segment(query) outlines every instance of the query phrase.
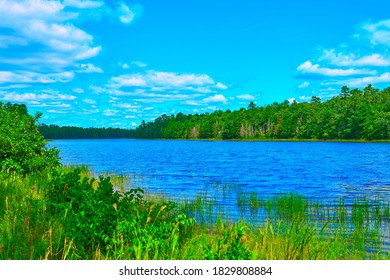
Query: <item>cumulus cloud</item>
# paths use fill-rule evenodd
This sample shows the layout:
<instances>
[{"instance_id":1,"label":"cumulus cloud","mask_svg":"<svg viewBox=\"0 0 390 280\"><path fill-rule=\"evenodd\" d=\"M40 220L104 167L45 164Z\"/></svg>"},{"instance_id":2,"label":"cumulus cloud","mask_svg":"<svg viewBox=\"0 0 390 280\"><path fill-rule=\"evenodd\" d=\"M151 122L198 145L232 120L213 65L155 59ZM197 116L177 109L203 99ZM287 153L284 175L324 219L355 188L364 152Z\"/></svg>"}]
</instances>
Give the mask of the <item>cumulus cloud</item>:
<instances>
[{"instance_id":1,"label":"cumulus cloud","mask_svg":"<svg viewBox=\"0 0 390 280\"><path fill-rule=\"evenodd\" d=\"M75 100L76 96L62 94L58 93L54 94L50 94L42 93L44 94L28 93L21 93L23 94L15 93L6 93L0 98L11 102L17 102L44 101L53 100L57 101L59 100L64 101L68 101Z\"/></svg>"},{"instance_id":2,"label":"cumulus cloud","mask_svg":"<svg viewBox=\"0 0 390 280\"><path fill-rule=\"evenodd\" d=\"M297 87L299 88L305 88L309 86L310 84L310 83L306 81L307 82L304 82Z\"/></svg>"},{"instance_id":3,"label":"cumulus cloud","mask_svg":"<svg viewBox=\"0 0 390 280\"><path fill-rule=\"evenodd\" d=\"M141 68L143 68L147 66L147 64L143 62L139 61L134 61L130 63L134 65L135 65Z\"/></svg>"},{"instance_id":4,"label":"cumulus cloud","mask_svg":"<svg viewBox=\"0 0 390 280\"><path fill-rule=\"evenodd\" d=\"M224 90L228 88L227 86L219 82L217 82L217 85L216 83L215 88L221 89Z\"/></svg>"},{"instance_id":5,"label":"cumulus cloud","mask_svg":"<svg viewBox=\"0 0 390 280\"><path fill-rule=\"evenodd\" d=\"M78 8L83 9L98 8L104 5L104 1L96 0L98 1L86 0L64 0L63 3L66 6Z\"/></svg>"},{"instance_id":6,"label":"cumulus cloud","mask_svg":"<svg viewBox=\"0 0 390 280\"><path fill-rule=\"evenodd\" d=\"M352 68L346 69L330 68L322 67L321 68L319 64L313 64L309 61L307 61L297 67L297 70L304 74L312 74L333 77L347 76L362 75L374 75L377 73L375 70L361 69L356 69Z\"/></svg>"},{"instance_id":7,"label":"cumulus cloud","mask_svg":"<svg viewBox=\"0 0 390 280\"><path fill-rule=\"evenodd\" d=\"M256 99L253 95L247 94L244 94L236 96L238 99L245 100L252 100Z\"/></svg>"},{"instance_id":8,"label":"cumulus cloud","mask_svg":"<svg viewBox=\"0 0 390 280\"><path fill-rule=\"evenodd\" d=\"M333 65L340 66L379 66L377 67L386 66L390 66L390 58L377 53L362 56L358 56L352 53L348 54L345 54L341 52L335 53L337 52L333 49L329 50L324 50L323 55L319 59L319 61L327 61Z\"/></svg>"},{"instance_id":9,"label":"cumulus cloud","mask_svg":"<svg viewBox=\"0 0 390 280\"><path fill-rule=\"evenodd\" d=\"M69 111L50 109L46 111L49 113L60 114L68 114L69 112Z\"/></svg>"},{"instance_id":10,"label":"cumulus cloud","mask_svg":"<svg viewBox=\"0 0 390 280\"><path fill-rule=\"evenodd\" d=\"M122 62L118 63L121 68L125 69L129 69L130 68L129 64L125 63L120 63Z\"/></svg>"},{"instance_id":11,"label":"cumulus cloud","mask_svg":"<svg viewBox=\"0 0 390 280\"><path fill-rule=\"evenodd\" d=\"M104 110L103 113L104 116L116 116L119 111L117 110Z\"/></svg>"},{"instance_id":12,"label":"cumulus cloud","mask_svg":"<svg viewBox=\"0 0 390 280\"><path fill-rule=\"evenodd\" d=\"M63 82L63 83L71 81L74 77L74 73L70 71L63 72L59 73L55 73L43 74L34 72L24 71L17 71L13 72L7 71L0 71L0 84L5 83L3 84L10 83L41 83L45 84L59 82Z\"/></svg>"},{"instance_id":13,"label":"cumulus cloud","mask_svg":"<svg viewBox=\"0 0 390 280\"><path fill-rule=\"evenodd\" d=\"M9 58L2 61L6 63L17 64L17 60L23 57L30 57L19 64L27 68L38 63L42 64L46 64L47 67L58 68L70 66L75 62L93 57L99 54L101 47L95 45L93 36L71 23L78 18L79 13L65 11L66 5L72 5L72 7L85 8L99 7L103 3L100 1L81 1L71 0L62 2L58 1L36 0L4 0L0 2L0 26L3 30L4 37L0 40L2 47L8 47L12 45L25 46L21 50L26 52L18 57ZM42 59L42 57L51 57L50 63Z\"/></svg>"},{"instance_id":14,"label":"cumulus cloud","mask_svg":"<svg viewBox=\"0 0 390 280\"><path fill-rule=\"evenodd\" d=\"M200 101L191 100L187 100L183 102L182 103L182 104L194 106L198 106L203 105L205 104L198 102Z\"/></svg>"},{"instance_id":15,"label":"cumulus cloud","mask_svg":"<svg viewBox=\"0 0 390 280\"><path fill-rule=\"evenodd\" d=\"M135 105L127 103L115 103L117 104L113 104L113 106L124 109L137 109L141 107L142 106L136 105Z\"/></svg>"},{"instance_id":16,"label":"cumulus cloud","mask_svg":"<svg viewBox=\"0 0 390 280\"><path fill-rule=\"evenodd\" d=\"M368 85L369 84L376 85L386 83L390 83L390 72L386 72L382 74L377 76L364 77L356 79L352 79L334 82L324 82L323 85L335 85L333 84L340 85L346 85L350 87L364 87Z\"/></svg>"},{"instance_id":17,"label":"cumulus cloud","mask_svg":"<svg viewBox=\"0 0 390 280\"><path fill-rule=\"evenodd\" d=\"M118 12L119 18L122 23L126 23L127 24L131 22L132 22L135 17L135 14L130 10L128 6L123 3L121 3L118 8Z\"/></svg>"},{"instance_id":18,"label":"cumulus cloud","mask_svg":"<svg viewBox=\"0 0 390 280\"><path fill-rule=\"evenodd\" d=\"M369 39L371 44L378 45L383 45L390 46L390 19L386 19L388 20L383 20L375 23L371 23L371 22L364 24L362 28L363 30L367 31Z\"/></svg>"},{"instance_id":19,"label":"cumulus cloud","mask_svg":"<svg viewBox=\"0 0 390 280\"><path fill-rule=\"evenodd\" d=\"M340 42L340 45L329 49L322 49L321 53L317 59L316 58L306 61L297 67L298 78L312 79L313 88L318 85L320 90L329 85L347 85L353 87L364 87L370 84L380 84L383 86L390 85L388 77L388 68L390 65L390 56L388 47L390 46L390 19L373 22L366 22L357 26L357 31L345 42Z\"/></svg>"},{"instance_id":20,"label":"cumulus cloud","mask_svg":"<svg viewBox=\"0 0 390 280\"><path fill-rule=\"evenodd\" d=\"M129 24L133 22L136 18L142 14L142 6L137 4L132 6L129 6L124 3L125 2L119 2L117 6L117 14L120 21L121 22L125 24Z\"/></svg>"},{"instance_id":21,"label":"cumulus cloud","mask_svg":"<svg viewBox=\"0 0 390 280\"><path fill-rule=\"evenodd\" d=\"M82 101L87 104L93 105L96 104L96 101L91 99L83 99Z\"/></svg>"},{"instance_id":22,"label":"cumulus cloud","mask_svg":"<svg viewBox=\"0 0 390 280\"><path fill-rule=\"evenodd\" d=\"M221 94L216 94L216 95L208 97L203 99L203 101L207 103L216 102L227 103L227 99Z\"/></svg>"},{"instance_id":23,"label":"cumulus cloud","mask_svg":"<svg viewBox=\"0 0 390 280\"><path fill-rule=\"evenodd\" d=\"M215 83L213 79L205 74L193 74L183 73L185 74L170 72L163 72L150 70L144 73L126 74L111 78L108 86L112 88L137 87L142 87L149 88L154 91L161 91L177 89L202 92L210 92L212 87L222 87L222 83Z\"/></svg>"},{"instance_id":24,"label":"cumulus cloud","mask_svg":"<svg viewBox=\"0 0 390 280\"><path fill-rule=\"evenodd\" d=\"M104 72L101 68L94 65L90 63L86 63L88 64L81 64L80 66L80 70L79 70L76 72L83 73L102 73Z\"/></svg>"}]
</instances>

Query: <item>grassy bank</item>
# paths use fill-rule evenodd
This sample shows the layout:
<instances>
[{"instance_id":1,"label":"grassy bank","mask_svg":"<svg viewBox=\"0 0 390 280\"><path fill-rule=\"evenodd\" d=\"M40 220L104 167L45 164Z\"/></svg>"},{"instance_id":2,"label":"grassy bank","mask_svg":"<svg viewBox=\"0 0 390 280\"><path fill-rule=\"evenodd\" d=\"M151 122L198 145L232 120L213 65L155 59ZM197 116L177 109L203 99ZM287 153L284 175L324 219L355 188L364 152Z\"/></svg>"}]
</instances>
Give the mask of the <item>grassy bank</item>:
<instances>
[{"instance_id":1,"label":"grassy bank","mask_svg":"<svg viewBox=\"0 0 390 280\"><path fill-rule=\"evenodd\" d=\"M140 187L125 191L127 177L117 176L95 178L86 168L78 169L67 167L48 173L22 176L16 175L0 175L0 259L193 259L345 259L389 259L390 206L386 203L364 199L347 202L340 200L331 203L311 200L296 194L285 194L264 198L255 193L243 193L228 186L222 186L226 196L231 195L240 210L245 212L246 219L233 219L225 215L212 196L202 193L192 200L179 200L171 201L157 194L145 194Z\"/></svg>"}]
</instances>

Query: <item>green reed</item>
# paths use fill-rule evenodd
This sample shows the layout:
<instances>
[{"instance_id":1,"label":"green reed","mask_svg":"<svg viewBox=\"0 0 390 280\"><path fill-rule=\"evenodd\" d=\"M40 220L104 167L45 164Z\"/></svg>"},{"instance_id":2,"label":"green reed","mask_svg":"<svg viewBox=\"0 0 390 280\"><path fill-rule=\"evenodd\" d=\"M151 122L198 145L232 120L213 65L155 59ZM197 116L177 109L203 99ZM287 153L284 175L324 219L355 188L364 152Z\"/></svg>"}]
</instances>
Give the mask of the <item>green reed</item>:
<instances>
[{"instance_id":1,"label":"green reed","mask_svg":"<svg viewBox=\"0 0 390 280\"><path fill-rule=\"evenodd\" d=\"M380 200L363 198L346 201L342 199L331 201L311 200L302 195L291 193L263 197L254 192L245 193L240 186L219 184L203 190L194 198L170 199L167 194L149 191L145 194L142 189L132 187L132 177L108 174L99 178L86 168L76 170L72 167L66 167L55 173L26 176L0 175L0 259L287 259L390 259L389 246L390 218L390 205ZM239 212L233 212L234 207L240 208ZM227 201L234 205L223 204Z\"/></svg>"}]
</instances>

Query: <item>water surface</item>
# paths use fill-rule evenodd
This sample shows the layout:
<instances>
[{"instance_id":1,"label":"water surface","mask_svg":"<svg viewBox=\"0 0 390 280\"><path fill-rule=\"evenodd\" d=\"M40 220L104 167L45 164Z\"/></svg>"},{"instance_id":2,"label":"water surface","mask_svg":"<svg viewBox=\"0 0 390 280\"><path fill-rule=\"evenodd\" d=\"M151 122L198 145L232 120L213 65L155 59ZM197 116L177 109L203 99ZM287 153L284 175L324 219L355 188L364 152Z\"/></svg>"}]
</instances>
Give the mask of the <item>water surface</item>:
<instances>
[{"instance_id":1,"label":"water surface","mask_svg":"<svg viewBox=\"0 0 390 280\"><path fill-rule=\"evenodd\" d=\"M59 148L62 162L66 164L86 164L96 172L113 172L143 178L144 187L148 189L163 192L171 196L192 198L200 191L205 190L216 184L224 184L240 186L241 190L247 193L254 192L262 196L292 192L305 195L310 198L331 199L341 197L350 198L366 196L369 198L390 201L390 144L386 143L307 142L228 141L126 140L56 140L49 143Z\"/></svg>"}]
</instances>

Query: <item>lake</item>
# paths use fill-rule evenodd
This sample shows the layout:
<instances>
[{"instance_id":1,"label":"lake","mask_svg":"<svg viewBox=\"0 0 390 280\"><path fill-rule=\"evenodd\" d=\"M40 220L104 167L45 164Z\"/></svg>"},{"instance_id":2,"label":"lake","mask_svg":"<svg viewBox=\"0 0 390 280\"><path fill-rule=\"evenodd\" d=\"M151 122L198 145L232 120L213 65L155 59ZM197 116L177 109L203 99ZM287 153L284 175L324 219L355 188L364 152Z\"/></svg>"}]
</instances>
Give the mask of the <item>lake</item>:
<instances>
[{"instance_id":1,"label":"lake","mask_svg":"<svg viewBox=\"0 0 390 280\"><path fill-rule=\"evenodd\" d=\"M236 186L243 193L255 193L261 196L293 192L315 199L336 199L342 197L347 199L360 198L365 196L369 199L376 199L390 201L390 144L386 143L316 142L243 141L197 141L175 140L140 140L117 139L113 140L55 140L50 142L49 146L56 146L60 151L61 160L65 164L86 164L97 173L104 172L113 172L126 175L137 179L137 185L152 192L165 193L168 197L194 198L197 193L223 185Z\"/></svg>"}]
</instances>

